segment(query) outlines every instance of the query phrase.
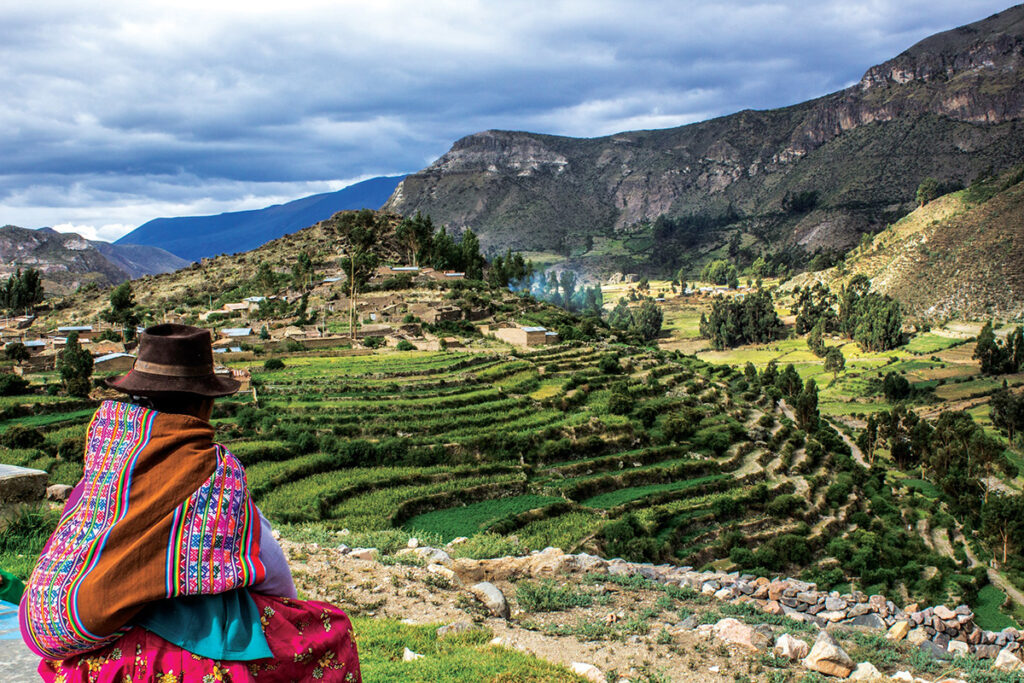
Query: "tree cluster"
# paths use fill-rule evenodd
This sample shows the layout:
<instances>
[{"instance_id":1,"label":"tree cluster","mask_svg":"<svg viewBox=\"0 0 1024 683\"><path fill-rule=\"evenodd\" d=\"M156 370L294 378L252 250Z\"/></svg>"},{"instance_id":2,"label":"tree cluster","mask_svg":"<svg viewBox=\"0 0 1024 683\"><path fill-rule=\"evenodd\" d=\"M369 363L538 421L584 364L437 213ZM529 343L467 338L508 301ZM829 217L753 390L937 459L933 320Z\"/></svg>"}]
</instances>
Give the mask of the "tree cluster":
<instances>
[{"instance_id":1,"label":"tree cluster","mask_svg":"<svg viewBox=\"0 0 1024 683\"><path fill-rule=\"evenodd\" d=\"M525 260L520 252L513 253L510 248L504 256L499 255L490 260L487 275L487 283L494 287L503 288L522 289L530 284L535 268L532 262Z\"/></svg>"},{"instance_id":2,"label":"tree cluster","mask_svg":"<svg viewBox=\"0 0 1024 683\"><path fill-rule=\"evenodd\" d=\"M700 335L710 339L714 348L721 349L749 343L761 343L770 341L776 338L782 328L782 323L775 310L771 295L767 291L759 290L741 298L718 296L713 300L710 314L702 314L700 322Z\"/></svg>"},{"instance_id":3,"label":"tree cluster","mask_svg":"<svg viewBox=\"0 0 1024 683\"><path fill-rule=\"evenodd\" d=\"M700 275L700 279L706 281L711 282L717 285L726 285L733 289L738 288L739 284L738 276L739 272L736 266L723 259L715 259L707 263L703 268Z\"/></svg>"},{"instance_id":4,"label":"tree cluster","mask_svg":"<svg viewBox=\"0 0 1024 683\"><path fill-rule=\"evenodd\" d=\"M1014 393L1004 388L993 394L990 400L990 417L994 426L1006 434L1010 445L1014 444L1015 437L1024 432L1024 394Z\"/></svg>"},{"instance_id":5,"label":"tree cluster","mask_svg":"<svg viewBox=\"0 0 1024 683\"><path fill-rule=\"evenodd\" d=\"M565 270L560 273L552 270L537 275L528 279L530 293L537 299L547 302L571 312L582 312L596 315L600 315L603 304L603 295L599 285L579 287L576 272L569 270Z\"/></svg>"},{"instance_id":6,"label":"tree cluster","mask_svg":"<svg viewBox=\"0 0 1024 683\"><path fill-rule=\"evenodd\" d=\"M43 300L44 292L40 272L32 267L23 271L19 268L15 274L10 275L5 282L0 283L0 308L7 310L28 312L37 304Z\"/></svg>"},{"instance_id":7,"label":"tree cluster","mask_svg":"<svg viewBox=\"0 0 1024 683\"><path fill-rule=\"evenodd\" d=\"M838 322L840 330L844 335L855 340L864 349L870 351L883 351L893 349L903 343L902 328L903 324L902 313L899 303L889 296L868 291L870 287L870 281L865 275L856 275L840 294Z\"/></svg>"},{"instance_id":8,"label":"tree cluster","mask_svg":"<svg viewBox=\"0 0 1024 683\"><path fill-rule=\"evenodd\" d=\"M991 320L983 326L978 336L973 357L980 362L982 373L994 375L1014 373L1024 371L1024 331L1020 325L1008 336L1005 342L998 341L995 337Z\"/></svg>"},{"instance_id":9,"label":"tree cluster","mask_svg":"<svg viewBox=\"0 0 1024 683\"><path fill-rule=\"evenodd\" d=\"M450 234L445 226L435 231L435 227L430 216L424 216L418 212L415 216L403 219L396 228L396 237L405 250L407 259L415 265L432 267L438 270L447 270L464 272L467 279L483 280L483 269L486 262L480 251L479 239L472 230L465 230L457 240Z\"/></svg>"},{"instance_id":10,"label":"tree cluster","mask_svg":"<svg viewBox=\"0 0 1024 683\"><path fill-rule=\"evenodd\" d=\"M663 314L661 308L653 301L648 299L638 307L630 308L623 297L609 314L608 321L610 327L632 333L646 341L656 339L660 333L663 321Z\"/></svg>"}]
</instances>

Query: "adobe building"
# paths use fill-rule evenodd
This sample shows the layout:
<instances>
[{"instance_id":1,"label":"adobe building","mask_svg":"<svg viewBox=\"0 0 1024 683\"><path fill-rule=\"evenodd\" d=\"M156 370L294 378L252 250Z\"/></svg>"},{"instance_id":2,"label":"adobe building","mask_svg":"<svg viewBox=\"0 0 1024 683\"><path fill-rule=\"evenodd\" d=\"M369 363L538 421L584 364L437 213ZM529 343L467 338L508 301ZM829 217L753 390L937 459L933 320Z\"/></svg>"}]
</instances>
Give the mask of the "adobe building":
<instances>
[{"instance_id":1,"label":"adobe building","mask_svg":"<svg viewBox=\"0 0 1024 683\"><path fill-rule=\"evenodd\" d=\"M523 326L492 328L488 326L482 326L481 330L485 335L492 336L500 340L513 345L525 348L540 347L545 345L558 343L558 333L550 332L545 328L538 326Z\"/></svg>"}]
</instances>

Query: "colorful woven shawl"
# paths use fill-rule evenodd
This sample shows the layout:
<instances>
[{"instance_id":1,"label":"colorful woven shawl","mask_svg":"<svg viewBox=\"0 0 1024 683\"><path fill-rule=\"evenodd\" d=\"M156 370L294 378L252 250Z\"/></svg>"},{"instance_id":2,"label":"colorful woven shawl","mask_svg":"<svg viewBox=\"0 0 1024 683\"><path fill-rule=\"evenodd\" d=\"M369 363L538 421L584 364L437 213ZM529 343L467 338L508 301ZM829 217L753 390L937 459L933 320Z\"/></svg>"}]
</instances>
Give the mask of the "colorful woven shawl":
<instances>
[{"instance_id":1,"label":"colorful woven shawl","mask_svg":"<svg viewBox=\"0 0 1024 683\"><path fill-rule=\"evenodd\" d=\"M232 454L212 441L214 431L208 423L193 417L162 413L125 403L107 401L101 405L88 429L81 499L66 510L26 585L19 615L25 642L43 658L61 659L106 645L121 636L126 625L148 603L170 597L218 593L262 582L265 570L259 559L260 520L248 491L243 468Z\"/></svg>"}]
</instances>

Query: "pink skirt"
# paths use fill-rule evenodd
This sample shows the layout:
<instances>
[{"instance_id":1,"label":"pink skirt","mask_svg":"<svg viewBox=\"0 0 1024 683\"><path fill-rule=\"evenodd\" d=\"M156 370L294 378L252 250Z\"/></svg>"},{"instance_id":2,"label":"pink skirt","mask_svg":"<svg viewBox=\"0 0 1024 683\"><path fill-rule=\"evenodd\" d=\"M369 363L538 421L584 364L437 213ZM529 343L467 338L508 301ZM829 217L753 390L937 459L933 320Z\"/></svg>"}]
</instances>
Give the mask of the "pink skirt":
<instances>
[{"instance_id":1,"label":"pink skirt","mask_svg":"<svg viewBox=\"0 0 1024 683\"><path fill-rule=\"evenodd\" d=\"M290 600L251 593L261 613L263 629L274 658L243 662L215 661L195 655L142 628L134 627L118 640L104 648L60 661L43 661L38 670L46 683L242 683L321 681L344 683L361 683L359 663L351 622L341 609L324 602Z\"/></svg>"}]
</instances>

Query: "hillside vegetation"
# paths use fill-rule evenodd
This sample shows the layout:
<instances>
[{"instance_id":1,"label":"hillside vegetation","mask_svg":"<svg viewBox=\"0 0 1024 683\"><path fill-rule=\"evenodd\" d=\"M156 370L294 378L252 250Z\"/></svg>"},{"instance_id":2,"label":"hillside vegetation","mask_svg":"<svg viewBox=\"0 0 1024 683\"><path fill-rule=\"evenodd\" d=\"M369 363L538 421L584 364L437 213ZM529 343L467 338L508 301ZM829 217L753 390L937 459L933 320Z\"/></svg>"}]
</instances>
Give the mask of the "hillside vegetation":
<instances>
[{"instance_id":1,"label":"hillside vegetation","mask_svg":"<svg viewBox=\"0 0 1024 683\"><path fill-rule=\"evenodd\" d=\"M1024 316L1024 193L1020 168L1002 175L980 178L967 189L945 195L926 204L872 238L865 237L840 265L820 272L803 274L785 286L803 286L817 282L827 283L835 290L859 274L871 278L872 290L893 296L912 314L934 320L953 318L972 319L984 318L1019 319Z\"/></svg>"}]
</instances>

